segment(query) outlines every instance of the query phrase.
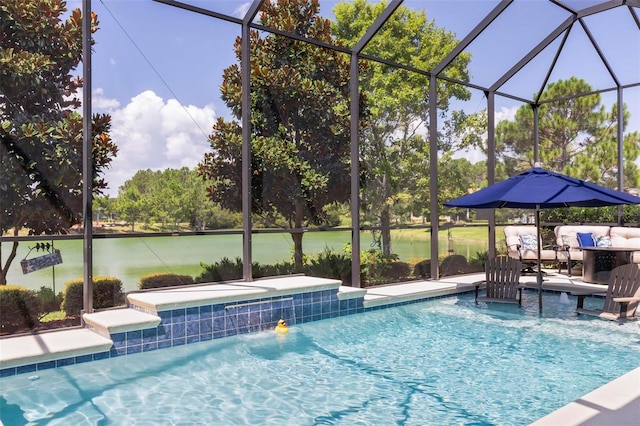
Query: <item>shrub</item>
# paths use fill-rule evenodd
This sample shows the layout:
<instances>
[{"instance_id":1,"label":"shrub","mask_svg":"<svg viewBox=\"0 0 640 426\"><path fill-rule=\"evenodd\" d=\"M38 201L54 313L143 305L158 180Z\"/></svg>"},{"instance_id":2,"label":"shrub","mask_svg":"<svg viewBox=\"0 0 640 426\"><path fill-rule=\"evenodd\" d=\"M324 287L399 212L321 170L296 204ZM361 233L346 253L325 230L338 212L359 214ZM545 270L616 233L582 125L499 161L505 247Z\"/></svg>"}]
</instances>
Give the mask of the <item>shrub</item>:
<instances>
[{"instance_id":1,"label":"shrub","mask_svg":"<svg viewBox=\"0 0 640 426\"><path fill-rule=\"evenodd\" d=\"M10 333L25 328L33 329L39 324L38 317L41 309L38 299L33 291L19 286L11 285L2 285L0 288L0 331Z\"/></svg>"},{"instance_id":2,"label":"shrub","mask_svg":"<svg viewBox=\"0 0 640 426\"><path fill-rule=\"evenodd\" d=\"M193 277L187 275L183 275L168 273L153 273L142 276L138 284L138 289L144 289L159 288L192 284L195 282Z\"/></svg>"},{"instance_id":3,"label":"shrub","mask_svg":"<svg viewBox=\"0 0 640 426\"><path fill-rule=\"evenodd\" d=\"M233 262L226 256L219 261L209 265L202 263L200 264L204 271L195 279L196 283L235 280L242 279L243 275L243 266L242 259L237 256Z\"/></svg>"},{"instance_id":4,"label":"shrub","mask_svg":"<svg viewBox=\"0 0 640 426\"><path fill-rule=\"evenodd\" d=\"M52 312L60 310L62 299L62 293L55 295L54 291L50 287L43 286L36 292L36 296L38 299L40 304L41 310L41 314Z\"/></svg>"},{"instance_id":5,"label":"shrub","mask_svg":"<svg viewBox=\"0 0 640 426\"><path fill-rule=\"evenodd\" d=\"M414 268L414 276L422 278L430 278L431 276L431 261L430 259L426 259L416 263L416 264Z\"/></svg>"},{"instance_id":6,"label":"shrub","mask_svg":"<svg viewBox=\"0 0 640 426\"><path fill-rule=\"evenodd\" d=\"M468 269L468 264L467 260L464 256L456 254L445 257L440 264L441 274L443 276L448 276L460 274L465 273Z\"/></svg>"},{"instance_id":7,"label":"shrub","mask_svg":"<svg viewBox=\"0 0 640 426\"><path fill-rule=\"evenodd\" d=\"M196 283L216 282L242 279L243 275L243 263L241 258L237 257L234 261L224 258L219 261L209 265L201 263L203 270L195 279ZM261 265L256 262L252 263L252 274L254 278L260 278L272 276L289 275L303 271L296 271L295 265L291 262L284 261L284 262L271 265Z\"/></svg>"},{"instance_id":8,"label":"shrub","mask_svg":"<svg viewBox=\"0 0 640 426\"><path fill-rule=\"evenodd\" d=\"M122 283L119 279L112 277L94 277L93 282L93 305L94 309L102 309L122 305L124 302L124 294L122 288ZM83 308L83 279L77 279L65 283L63 294L63 299L62 308L68 316L73 316L80 315Z\"/></svg>"},{"instance_id":9,"label":"shrub","mask_svg":"<svg viewBox=\"0 0 640 426\"><path fill-rule=\"evenodd\" d=\"M364 283L366 276L366 285L373 285L382 284L390 282L385 278L384 271L388 264L398 260L397 255L392 255L388 257L383 254L381 250L377 249L369 249L361 252L361 268L362 274L361 279Z\"/></svg>"},{"instance_id":10,"label":"shrub","mask_svg":"<svg viewBox=\"0 0 640 426\"><path fill-rule=\"evenodd\" d=\"M483 251L485 252L477 252L475 256L476 257L471 257L469 260L469 265L472 266L479 268L479 271L484 271L486 262L487 261L489 256L489 252L487 251Z\"/></svg>"},{"instance_id":11,"label":"shrub","mask_svg":"<svg viewBox=\"0 0 640 426\"><path fill-rule=\"evenodd\" d=\"M69 316L75 316L80 314L83 308L83 278L78 279L66 282L63 289L63 297L62 310Z\"/></svg>"},{"instance_id":12,"label":"shrub","mask_svg":"<svg viewBox=\"0 0 640 426\"><path fill-rule=\"evenodd\" d=\"M384 265L382 270L382 274L387 280L391 282L398 281L404 281L408 279L411 272L411 269L408 263L399 261L393 261Z\"/></svg>"},{"instance_id":13,"label":"shrub","mask_svg":"<svg viewBox=\"0 0 640 426\"><path fill-rule=\"evenodd\" d=\"M256 278L285 275L289 275L300 272L297 271L294 263L285 261L284 262L271 265L261 265L256 262L253 263L252 268L253 276Z\"/></svg>"},{"instance_id":14,"label":"shrub","mask_svg":"<svg viewBox=\"0 0 640 426\"><path fill-rule=\"evenodd\" d=\"M326 278L338 279L345 283L350 284L351 282L351 255L347 253L339 253L328 248L325 248L324 251L319 254L314 258L310 258L308 263L305 268L305 274Z\"/></svg>"}]
</instances>

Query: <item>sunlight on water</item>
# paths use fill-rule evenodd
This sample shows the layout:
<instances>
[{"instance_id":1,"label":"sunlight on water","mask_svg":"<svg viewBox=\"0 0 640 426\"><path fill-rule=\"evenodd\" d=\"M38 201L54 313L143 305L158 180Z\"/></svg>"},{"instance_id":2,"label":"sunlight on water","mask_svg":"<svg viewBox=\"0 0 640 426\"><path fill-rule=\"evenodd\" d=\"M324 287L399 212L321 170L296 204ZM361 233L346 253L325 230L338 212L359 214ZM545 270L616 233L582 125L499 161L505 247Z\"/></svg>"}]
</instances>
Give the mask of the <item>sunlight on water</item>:
<instances>
[{"instance_id":1,"label":"sunlight on water","mask_svg":"<svg viewBox=\"0 0 640 426\"><path fill-rule=\"evenodd\" d=\"M293 326L287 336L264 332L73 366L1 379L0 414L5 424L126 424L287 424L296 425L329 424L397 424L414 425L437 424L527 424L568 403L638 366L640 334L636 323L621 325L607 321L577 319L573 311L575 304L563 303L559 295L545 295L543 318L537 315L537 294L526 291L524 307L476 304L469 295Z\"/></svg>"}]
</instances>

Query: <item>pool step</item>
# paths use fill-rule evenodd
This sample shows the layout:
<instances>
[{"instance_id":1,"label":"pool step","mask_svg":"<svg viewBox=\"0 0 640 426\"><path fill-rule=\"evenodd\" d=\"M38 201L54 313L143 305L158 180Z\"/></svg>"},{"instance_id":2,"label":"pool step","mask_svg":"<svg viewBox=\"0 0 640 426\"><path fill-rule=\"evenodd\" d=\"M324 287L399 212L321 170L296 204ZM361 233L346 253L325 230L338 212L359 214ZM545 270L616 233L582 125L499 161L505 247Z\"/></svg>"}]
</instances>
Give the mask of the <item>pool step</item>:
<instances>
[{"instance_id":1,"label":"pool step","mask_svg":"<svg viewBox=\"0 0 640 426\"><path fill-rule=\"evenodd\" d=\"M83 320L86 326L104 337L108 337L112 334L158 327L162 319L158 316L127 308L120 308L104 311L91 313L83 315Z\"/></svg>"},{"instance_id":2,"label":"pool step","mask_svg":"<svg viewBox=\"0 0 640 426\"><path fill-rule=\"evenodd\" d=\"M21 336L0 340L0 370L12 367L31 365L31 370L26 371L34 371L38 368L49 368L48 363L54 363L54 366L65 365L69 358L84 357L91 357L92 354L109 351L113 344L112 340L86 329L77 328L73 329Z\"/></svg>"},{"instance_id":3,"label":"pool step","mask_svg":"<svg viewBox=\"0 0 640 426\"><path fill-rule=\"evenodd\" d=\"M474 288L470 282L448 282L443 280L441 281L418 281L394 285L369 287L364 298L364 307L368 308L425 299L429 297L434 297L445 296L459 293L469 291ZM477 276L473 278L477 280Z\"/></svg>"}]
</instances>

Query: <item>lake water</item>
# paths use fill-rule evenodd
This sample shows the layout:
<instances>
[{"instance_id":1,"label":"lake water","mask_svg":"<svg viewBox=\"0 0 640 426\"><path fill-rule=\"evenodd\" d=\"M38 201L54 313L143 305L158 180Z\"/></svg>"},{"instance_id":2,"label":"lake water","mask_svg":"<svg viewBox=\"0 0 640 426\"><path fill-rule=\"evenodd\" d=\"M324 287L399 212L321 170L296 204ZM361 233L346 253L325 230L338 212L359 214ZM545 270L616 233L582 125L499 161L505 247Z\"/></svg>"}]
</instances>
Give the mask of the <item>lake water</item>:
<instances>
[{"instance_id":1,"label":"lake water","mask_svg":"<svg viewBox=\"0 0 640 426\"><path fill-rule=\"evenodd\" d=\"M211 264L226 257L232 260L242 256L242 235L217 235L213 236L196 236L133 238L93 239L93 276L114 276L123 281L125 292L136 289L140 276L150 273L173 273L197 276L202 272L201 263ZM8 283L35 289L45 286L60 291L66 281L83 277L83 256L81 240L68 241L56 241L55 246L61 253L64 263L24 275L20 266L20 259L37 257L45 254L34 250L29 253L29 248L35 246L36 242L21 242L15 259L8 274ZM292 259L293 245L290 234L256 234L252 236L253 250L253 260L262 264L270 264ZM311 232L304 235L303 248L306 255L321 253L326 248L341 250L351 241L351 231L335 231L331 232ZM393 238L392 249L403 260L430 257L430 243L428 239L410 237L407 233ZM488 244L470 244L459 241L452 241L452 250L468 258L487 250ZM370 233L361 233L361 250L375 247ZM448 240L440 240L440 255L447 254ZM3 257L9 253L10 244L5 242L2 248Z\"/></svg>"}]
</instances>

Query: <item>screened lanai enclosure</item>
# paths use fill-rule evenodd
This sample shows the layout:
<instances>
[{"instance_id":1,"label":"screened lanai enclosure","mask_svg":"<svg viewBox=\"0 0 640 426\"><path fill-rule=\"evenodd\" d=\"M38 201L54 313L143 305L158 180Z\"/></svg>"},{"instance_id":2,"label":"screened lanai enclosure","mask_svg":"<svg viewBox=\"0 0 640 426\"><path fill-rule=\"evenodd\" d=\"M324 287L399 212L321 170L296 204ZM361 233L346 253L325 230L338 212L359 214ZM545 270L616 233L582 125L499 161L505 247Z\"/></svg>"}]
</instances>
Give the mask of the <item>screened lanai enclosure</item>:
<instances>
[{"instance_id":1,"label":"screened lanai enclosure","mask_svg":"<svg viewBox=\"0 0 640 426\"><path fill-rule=\"evenodd\" d=\"M97 281L121 282L123 292L152 287L301 273L336 278L357 287L468 272L505 249L499 227L507 223L528 221L527 212L510 209L480 212L443 208L443 203L531 168L535 165L631 193L640 188L640 1L553 0L469 1L203 0L199 1L145 0L106 2L68 0L66 10L40 8L50 30L38 27L26 1L1 11L2 56L14 65L0 71L2 235L0 257L3 282L35 290L42 300L54 296L71 282L81 291L83 312L108 307L98 301ZM548 223L604 222L640 224L633 206L625 206L578 217L585 212L554 212Z\"/></svg>"}]
</instances>

